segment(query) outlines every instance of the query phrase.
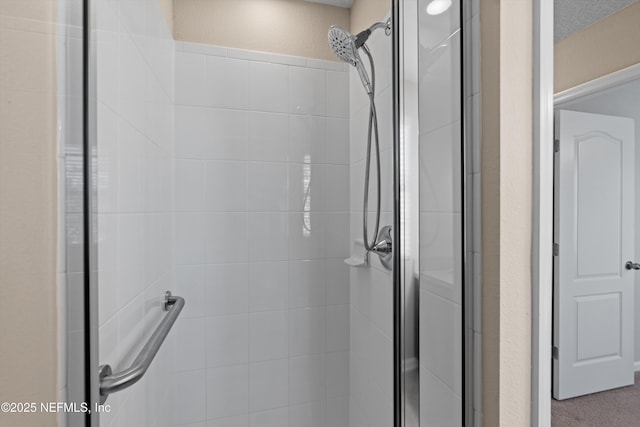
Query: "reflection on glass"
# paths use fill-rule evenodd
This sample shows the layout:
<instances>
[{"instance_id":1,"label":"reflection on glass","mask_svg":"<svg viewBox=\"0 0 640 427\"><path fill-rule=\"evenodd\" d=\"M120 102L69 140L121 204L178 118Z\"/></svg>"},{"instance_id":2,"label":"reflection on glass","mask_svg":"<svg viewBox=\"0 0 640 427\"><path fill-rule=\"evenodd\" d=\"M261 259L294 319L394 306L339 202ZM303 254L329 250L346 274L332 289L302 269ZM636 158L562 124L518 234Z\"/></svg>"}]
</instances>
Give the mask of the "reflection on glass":
<instances>
[{"instance_id":1,"label":"reflection on glass","mask_svg":"<svg viewBox=\"0 0 640 427\"><path fill-rule=\"evenodd\" d=\"M310 215L311 207L311 196L310 192L311 176L311 172L310 155L308 154L304 156L303 173L303 189L304 193L303 210L303 236L310 236L311 232L311 219Z\"/></svg>"},{"instance_id":2,"label":"reflection on glass","mask_svg":"<svg viewBox=\"0 0 640 427\"><path fill-rule=\"evenodd\" d=\"M449 9L452 4L452 0L433 0L427 6L426 10L429 15L439 15L445 12Z\"/></svg>"},{"instance_id":3,"label":"reflection on glass","mask_svg":"<svg viewBox=\"0 0 640 427\"><path fill-rule=\"evenodd\" d=\"M420 425L441 425L462 426L462 323L461 206L461 115L462 107L460 101L461 81L459 1L441 0L419 0L419 67L419 148L418 153L420 173L419 189L420 237L419 253L420 349Z\"/></svg>"}]
</instances>

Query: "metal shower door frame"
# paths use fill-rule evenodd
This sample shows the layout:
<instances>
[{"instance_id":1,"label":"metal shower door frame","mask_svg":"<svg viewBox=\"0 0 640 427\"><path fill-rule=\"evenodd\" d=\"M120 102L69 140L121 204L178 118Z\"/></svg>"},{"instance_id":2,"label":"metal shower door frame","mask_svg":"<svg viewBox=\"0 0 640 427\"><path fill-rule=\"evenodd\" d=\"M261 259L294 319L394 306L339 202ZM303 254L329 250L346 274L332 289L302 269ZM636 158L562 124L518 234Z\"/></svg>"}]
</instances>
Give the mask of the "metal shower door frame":
<instances>
[{"instance_id":1,"label":"metal shower door frame","mask_svg":"<svg viewBox=\"0 0 640 427\"><path fill-rule=\"evenodd\" d=\"M83 131L84 223L84 267L85 345L86 352L85 363L85 382L86 394L90 408L96 408L100 401L99 356L98 277L97 200L98 202L97 172L97 85L96 0L83 0ZM91 410L87 415L85 427L99 427L100 423L99 413Z\"/></svg>"},{"instance_id":2,"label":"metal shower door frame","mask_svg":"<svg viewBox=\"0 0 640 427\"><path fill-rule=\"evenodd\" d=\"M417 326L414 334L408 334L408 324L418 325L420 312L419 292L412 292L415 280L420 277L419 264L420 259L418 239L420 226L419 213L419 185L411 186L409 181L420 177L408 175L407 170L419 171L418 150L419 143L418 128L412 129L406 124L407 120L419 123L418 106L419 99L417 91L405 91L405 79L408 74L418 77L418 37L417 0L392 0L392 12L393 144L393 236L394 246L393 269L393 317L394 347L393 351L394 395L394 427L419 427L419 393L412 395L407 388L407 383L412 380L420 384L419 365L412 372L406 373L404 363L408 350L420 348L419 335ZM470 63L472 42L464 27L471 9L469 0L460 0L460 20L461 44L460 56L461 116L461 209L462 213L461 248L462 306L461 333L463 354L461 358L462 385L461 408L462 426L474 426L473 396L474 390L474 376L473 313L474 285L468 251L472 247L468 238L473 222L472 204L469 200L473 185L467 178L469 167L473 137L468 115L471 110L467 98L472 70L466 65ZM412 399L418 406L418 421L407 418L406 409ZM414 239L404 238L413 232ZM415 309L407 309L411 304Z\"/></svg>"},{"instance_id":3,"label":"metal shower door frame","mask_svg":"<svg viewBox=\"0 0 640 427\"><path fill-rule=\"evenodd\" d=\"M393 234L394 250L392 279L393 277L393 341L394 427L418 427L415 422L411 423L407 418L406 406L410 397L407 392L407 383L409 379L405 374L404 362L407 347L417 348L419 341L416 335L410 336L406 335L407 324L417 325L418 311L407 311L406 299L411 283L408 278L415 276L414 268L419 265L419 253L409 253L404 246L407 241L404 237L410 225L406 220L419 224L419 217L415 216L416 212L407 213L402 205L407 195L403 195L405 175L404 171L406 159L404 155L407 146L418 147L418 134L409 134L405 128L405 121L410 113L417 115L418 108L417 99L406 100L404 91L406 66L413 65L417 68L417 64L409 64L410 60L417 61L417 40L406 36L406 26L417 25L417 18L407 19L408 10L406 0L392 0L392 26L393 144ZM418 377L413 379L419 384L419 369L414 369L412 373ZM405 51L415 47L414 55L406 55ZM418 200L419 194L411 194L413 200ZM419 407L419 394L415 397ZM413 101L412 105L406 105L407 101ZM420 307L417 300L415 306Z\"/></svg>"}]
</instances>

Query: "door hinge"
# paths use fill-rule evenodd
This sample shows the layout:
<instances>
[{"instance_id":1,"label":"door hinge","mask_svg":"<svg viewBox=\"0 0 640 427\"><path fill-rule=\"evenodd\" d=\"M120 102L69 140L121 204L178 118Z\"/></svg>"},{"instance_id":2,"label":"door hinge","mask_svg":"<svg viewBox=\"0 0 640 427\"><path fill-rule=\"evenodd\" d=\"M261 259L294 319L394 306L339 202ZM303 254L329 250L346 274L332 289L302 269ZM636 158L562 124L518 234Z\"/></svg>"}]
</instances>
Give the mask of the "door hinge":
<instances>
[{"instance_id":1,"label":"door hinge","mask_svg":"<svg viewBox=\"0 0 640 427\"><path fill-rule=\"evenodd\" d=\"M557 360L559 357L559 350L557 346L553 346L552 351L552 357Z\"/></svg>"},{"instance_id":2,"label":"door hinge","mask_svg":"<svg viewBox=\"0 0 640 427\"><path fill-rule=\"evenodd\" d=\"M559 256L559 246L556 242L553 246L553 255L555 256Z\"/></svg>"},{"instance_id":3,"label":"door hinge","mask_svg":"<svg viewBox=\"0 0 640 427\"><path fill-rule=\"evenodd\" d=\"M560 147L560 143L559 139L555 139L554 142L554 152L559 152Z\"/></svg>"}]
</instances>

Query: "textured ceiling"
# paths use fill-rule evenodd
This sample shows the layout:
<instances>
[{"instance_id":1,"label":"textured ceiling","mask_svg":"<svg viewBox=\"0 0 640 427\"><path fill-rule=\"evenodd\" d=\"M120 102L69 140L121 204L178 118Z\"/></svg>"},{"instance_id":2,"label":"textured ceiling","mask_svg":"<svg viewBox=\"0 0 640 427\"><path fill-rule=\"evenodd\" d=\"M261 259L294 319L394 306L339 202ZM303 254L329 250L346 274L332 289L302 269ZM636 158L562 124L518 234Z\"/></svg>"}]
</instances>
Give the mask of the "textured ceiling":
<instances>
[{"instance_id":1,"label":"textured ceiling","mask_svg":"<svg viewBox=\"0 0 640 427\"><path fill-rule=\"evenodd\" d=\"M580 30L633 3L638 0L554 0L554 16L555 20L554 29L554 40L557 42Z\"/></svg>"}]
</instances>

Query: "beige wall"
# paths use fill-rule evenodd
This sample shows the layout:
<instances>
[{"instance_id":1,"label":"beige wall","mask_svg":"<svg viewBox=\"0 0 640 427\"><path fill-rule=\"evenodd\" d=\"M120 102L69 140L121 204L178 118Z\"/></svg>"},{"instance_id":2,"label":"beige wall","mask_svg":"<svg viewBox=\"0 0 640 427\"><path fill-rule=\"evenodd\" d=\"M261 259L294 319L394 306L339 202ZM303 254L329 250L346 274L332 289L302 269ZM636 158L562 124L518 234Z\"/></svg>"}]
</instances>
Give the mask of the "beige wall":
<instances>
[{"instance_id":1,"label":"beige wall","mask_svg":"<svg viewBox=\"0 0 640 427\"><path fill-rule=\"evenodd\" d=\"M354 0L351 12L350 28L354 34L364 29L369 27L372 23L383 20L390 12L391 8L391 0Z\"/></svg>"},{"instance_id":2,"label":"beige wall","mask_svg":"<svg viewBox=\"0 0 640 427\"><path fill-rule=\"evenodd\" d=\"M368 27L374 22L383 20L390 12L391 0L354 0L352 10L296 0L173 0L173 6L169 0L160 0L165 11L169 11L172 6L173 20L170 24L173 29L176 40L195 42L278 53L334 60L334 56L327 46L326 31L330 26L336 24L356 32Z\"/></svg>"},{"instance_id":3,"label":"beige wall","mask_svg":"<svg viewBox=\"0 0 640 427\"><path fill-rule=\"evenodd\" d=\"M482 139L482 264L483 302L482 306L483 364L483 413L485 426L519 427L530 425L531 312L531 281L532 149L532 0L481 0Z\"/></svg>"},{"instance_id":4,"label":"beige wall","mask_svg":"<svg viewBox=\"0 0 640 427\"><path fill-rule=\"evenodd\" d=\"M45 402L58 400L57 289L57 236L56 89L55 29L53 25L56 10L54 1L4 1L0 2L0 105L0 377L0 402ZM40 413L24 415L11 415L0 413L0 426L20 427L25 426L43 427L56 425L56 416Z\"/></svg>"},{"instance_id":5,"label":"beige wall","mask_svg":"<svg viewBox=\"0 0 640 427\"><path fill-rule=\"evenodd\" d=\"M173 6L174 0L159 0L161 8L164 14L170 31L173 32Z\"/></svg>"},{"instance_id":6,"label":"beige wall","mask_svg":"<svg viewBox=\"0 0 640 427\"><path fill-rule=\"evenodd\" d=\"M640 62L640 7L640 2L636 2L630 6L580 31L561 41L555 45L555 91L559 92L580 84L636 64Z\"/></svg>"},{"instance_id":7,"label":"beige wall","mask_svg":"<svg viewBox=\"0 0 640 427\"><path fill-rule=\"evenodd\" d=\"M331 60L337 60L328 47L327 38L328 28L334 24L349 28L349 10L342 8L307 2L300 0L174 0L174 35L177 40L202 43L253 50Z\"/></svg>"}]
</instances>

